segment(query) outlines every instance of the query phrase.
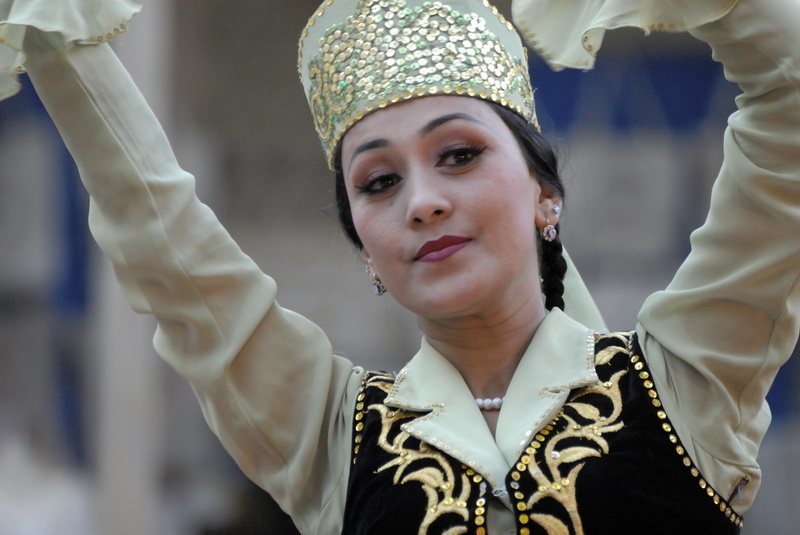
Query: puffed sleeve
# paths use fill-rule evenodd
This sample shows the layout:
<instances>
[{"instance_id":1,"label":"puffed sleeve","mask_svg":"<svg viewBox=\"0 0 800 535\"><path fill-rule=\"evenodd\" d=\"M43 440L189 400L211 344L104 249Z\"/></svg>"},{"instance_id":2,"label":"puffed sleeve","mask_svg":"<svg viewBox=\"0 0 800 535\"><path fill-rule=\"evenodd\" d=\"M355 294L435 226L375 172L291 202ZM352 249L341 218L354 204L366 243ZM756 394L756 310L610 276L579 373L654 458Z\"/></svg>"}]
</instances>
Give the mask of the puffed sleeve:
<instances>
[{"instance_id":1,"label":"puffed sleeve","mask_svg":"<svg viewBox=\"0 0 800 535\"><path fill-rule=\"evenodd\" d=\"M324 523L339 520L343 511L349 453L352 400L360 382L360 372L344 359L334 356L327 337L312 322L277 305L275 284L240 250L210 210L195 197L194 178L178 166L164 133L129 76L107 44L73 46L56 35L27 28L23 48L28 73L76 161L90 197L90 227L98 243L110 259L128 301L138 312L155 315L158 324L154 342L157 352L193 385L208 423L238 464L255 482L266 488L294 519L302 533L335 533L339 527Z\"/></svg>"},{"instance_id":2,"label":"puffed sleeve","mask_svg":"<svg viewBox=\"0 0 800 535\"><path fill-rule=\"evenodd\" d=\"M765 397L778 370L794 350L800 325L800 110L800 40L796 22L800 20L800 4L797 0L681 1L650 2L623 0L585 1L575 15L588 25L572 30L569 44L561 44L567 31L547 39L536 33L534 45L558 66L590 68L605 30L620 26L637 26L645 29L687 30L711 46L715 60L722 62L727 78L743 90L724 136L724 162L713 189L710 211L704 225L691 236L692 251L667 289L650 297L640 311L638 332L666 408L697 465L715 488L735 496L733 503L740 514L748 509L761 480L756 455L771 418ZM554 3L523 0L517 5L521 12L535 4L539 14Z\"/></svg>"}]
</instances>

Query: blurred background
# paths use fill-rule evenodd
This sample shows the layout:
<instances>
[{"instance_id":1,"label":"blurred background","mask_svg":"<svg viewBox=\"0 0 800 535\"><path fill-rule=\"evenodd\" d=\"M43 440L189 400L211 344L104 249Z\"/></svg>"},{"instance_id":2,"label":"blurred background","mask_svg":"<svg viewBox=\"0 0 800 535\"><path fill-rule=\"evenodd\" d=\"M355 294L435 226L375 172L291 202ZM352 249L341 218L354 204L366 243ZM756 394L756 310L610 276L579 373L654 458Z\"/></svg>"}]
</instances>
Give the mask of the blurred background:
<instances>
[{"instance_id":1,"label":"blurred background","mask_svg":"<svg viewBox=\"0 0 800 535\"><path fill-rule=\"evenodd\" d=\"M247 483L207 429L190 389L152 353L153 321L130 313L86 228L87 199L73 165L24 75L22 94L0 104L0 362L0 535L130 535L294 534L292 527L262 491ZM305 315L324 328L337 351L369 369L397 370L416 351L421 335L413 319L387 297L375 298L358 257L340 233L332 206L333 188L296 74L296 39L319 0L241 0L145 0L143 12L114 46L163 123L183 166L197 176L199 196L216 211L240 245L278 282L280 303ZM709 57L707 47L683 35L641 36L641 32L624 30L608 35L596 71L552 73L537 57L531 60L541 124L560 149L569 196L562 226L565 241L612 329L631 329L643 298L666 285L688 250L688 234L704 220L709 192L721 159L721 135L736 92ZM797 534L800 522L797 500L800 476L799 365L789 362L770 395L775 419L761 452L765 484L746 522L745 533ZM496 4L508 14L508 0Z\"/></svg>"}]
</instances>

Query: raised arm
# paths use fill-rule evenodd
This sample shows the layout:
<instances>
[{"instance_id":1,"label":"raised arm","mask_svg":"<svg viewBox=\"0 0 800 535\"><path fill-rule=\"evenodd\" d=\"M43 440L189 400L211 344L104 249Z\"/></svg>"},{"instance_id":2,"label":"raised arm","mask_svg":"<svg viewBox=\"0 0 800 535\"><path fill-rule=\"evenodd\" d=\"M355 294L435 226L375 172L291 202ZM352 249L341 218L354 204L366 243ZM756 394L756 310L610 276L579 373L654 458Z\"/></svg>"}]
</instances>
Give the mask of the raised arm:
<instances>
[{"instance_id":1,"label":"raised arm","mask_svg":"<svg viewBox=\"0 0 800 535\"><path fill-rule=\"evenodd\" d=\"M319 511L343 506L335 488L346 479L352 404L349 398L361 379L348 361L333 356L328 339L313 323L276 305L274 282L243 254L209 209L195 197L193 177L179 167L161 127L108 44L72 46L29 27L23 43L28 73L79 167L81 177L91 196L90 225L95 238L111 260L127 299L138 312L155 315L158 325L154 343L159 354L191 383L200 400L207 422L246 473L265 488L294 516L299 528L307 533L319 532Z\"/></svg>"},{"instance_id":2,"label":"raised arm","mask_svg":"<svg viewBox=\"0 0 800 535\"><path fill-rule=\"evenodd\" d=\"M711 206L706 223L692 235L692 251L667 289L652 296L642 308L640 319L644 350L662 390L673 394L664 404L682 423L681 435L693 443L695 460L719 488L733 489L741 480L744 489L738 509L747 509L758 487L760 473L755 458L771 417L765 398L780 366L788 359L797 341L800 324L800 43L796 26L800 18L800 2L793 0L741 0L728 15L716 22L692 30L692 34L711 45L715 59L722 62L728 79L740 85L742 93L737 99L738 111L731 116L724 140L725 159L712 193Z\"/></svg>"},{"instance_id":3,"label":"raised arm","mask_svg":"<svg viewBox=\"0 0 800 535\"><path fill-rule=\"evenodd\" d=\"M800 307L800 37L796 29L800 16L799 0L707 0L694 2L622 0L565 4L546 0L515 0L516 21L527 31L530 42L554 67L591 68L605 30L628 25L650 30L688 31L711 46L715 59L723 63L727 77L743 89L724 137L725 159L713 192L707 223L692 235L692 251L668 288L648 298L640 314L639 336L666 408L696 463L714 487L734 493L741 486L745 491L733 501L739 513L748 509L760 481L756 455L770 419L765 396L778 370L792 352L798 336Z\"/></svg>"}]
</instances>

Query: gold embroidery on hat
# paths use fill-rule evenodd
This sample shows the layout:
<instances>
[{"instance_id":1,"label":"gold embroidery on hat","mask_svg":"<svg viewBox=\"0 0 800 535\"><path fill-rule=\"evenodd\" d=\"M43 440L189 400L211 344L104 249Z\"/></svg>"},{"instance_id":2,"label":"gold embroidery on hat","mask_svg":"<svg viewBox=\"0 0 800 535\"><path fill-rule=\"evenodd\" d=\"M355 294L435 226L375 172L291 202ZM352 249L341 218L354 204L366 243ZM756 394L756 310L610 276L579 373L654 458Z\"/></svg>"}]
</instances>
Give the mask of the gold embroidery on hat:
<instances>
[{"instance_id":1,"label":"gold embroidery on hat","mask_svg":"<svg viewBox=\"0 0 800 535\"><path fill-rule=\"evenodd\" d=\"M319 39L317 53L307 65L310 87L306 88L315 124L330 165L337 145L347 129L368 113L401 101L428 95L466 95L493 101L510 108L531 121L535 121L534 104L525 50L517 58L507 50L502 39L488 28L486 19L476 13L462 13L441 2L427 2L410 8L406 0L358 0L353 15L328 27ZM496 16L503 25L503 32L508 31L518 40L513 26L485 1L487 16ZM325 14L322 8L310 21L302 39L311 38L307 29L321 23L314 18Z\"/></svg>"}]
</instances>

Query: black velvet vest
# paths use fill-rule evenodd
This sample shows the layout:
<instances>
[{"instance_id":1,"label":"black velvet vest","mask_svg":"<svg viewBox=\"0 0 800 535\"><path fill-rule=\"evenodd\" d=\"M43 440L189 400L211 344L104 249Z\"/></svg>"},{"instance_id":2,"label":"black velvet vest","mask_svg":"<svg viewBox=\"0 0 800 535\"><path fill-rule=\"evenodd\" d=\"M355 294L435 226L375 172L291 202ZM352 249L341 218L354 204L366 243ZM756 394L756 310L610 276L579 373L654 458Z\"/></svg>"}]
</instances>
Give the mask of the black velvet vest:
<instances>
[{"instance_id":1,"label":"black velvet vest","mask_svg":"<svg viewBox=\"0 0 800 535\"><path fill-rule=\"evenodd\" d=\"M536 435L506 477L505 484L513 505L518 535L592 535L615 534L680 535L739 534L741 519L724 499L703 478L675 434L660 401L634 336L630 333L596 336L596 366L599 382L573 390L557 416ZM485 535L489 501L494 499L492 489L482 476L434 447L402 431L401 425L425 414L387 407L384 402L394 377L383 374L367 374L356 406L352 462L343 528L343 535Z\"/></svg>"}]
</instances>

